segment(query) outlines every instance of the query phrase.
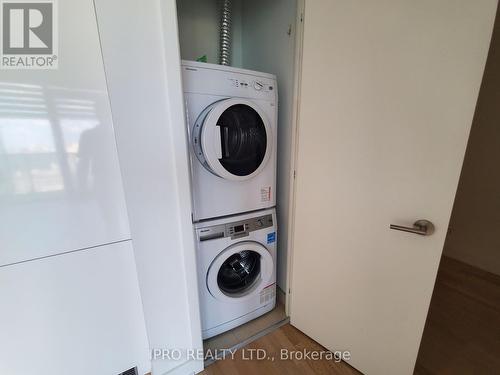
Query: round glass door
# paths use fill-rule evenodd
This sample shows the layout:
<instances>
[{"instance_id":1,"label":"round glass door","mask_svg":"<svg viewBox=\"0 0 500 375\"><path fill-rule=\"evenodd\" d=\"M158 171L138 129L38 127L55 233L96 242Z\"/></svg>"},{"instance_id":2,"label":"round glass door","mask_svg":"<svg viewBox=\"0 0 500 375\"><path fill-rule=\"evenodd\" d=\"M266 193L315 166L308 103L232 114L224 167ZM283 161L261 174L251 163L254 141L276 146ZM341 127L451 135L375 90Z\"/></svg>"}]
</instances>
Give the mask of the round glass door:
<instances>
[{"instance_id":1,"label":"round glass door","mask_svg":"<svg viewBox=\"0 0 500 375\"><path fill-rule=\"evenodd\" d=\"M195 153L200 162L212 173L225 179L239 181L249 179L258 174L265 166L271 154L273 137L266 117L262 110L252 101L244 99L227 99L215 103L205 109L194 124L192 142Z\"/></svg>"},{"instance_id":2,"label":"round glass door","mask_svg":"<svg viewBox=\"0 0 500 375\"><path fill-rule=\"evenodd\" d=\"M228 295L240 294L243 293L251 288L257 279L260 273L260 254L254 251L245 250L232 255L223 263L218 272L217 281L219 288Z\"/></svg>"},{"instance_id":3,"label":"round glass door","mask_svg":"<svg viewBox=\"0 0 500 375\"><path fill-rule=\"evenodd\" d=\"M218 256L214 259L208 270L206 277L207 286L210 292L215 298L229 302L236 302L252 298L259 294L261 290L267 286L273 274L274 267L274 260L267 248L259 243L252 241L244 241L232 245L220 252Z\"/></svg>"},{"instance_id":4,"label":"round glass door","mask_svg":"<svg viewBox=\"0 0 500 375\"><path fill-rule=\"evenodd\" d=\"M267 135L263 120L257 112L251 107L245 104L237 104L231 106L224 111L217 122L217 126L220 128L221 136L221 146L222 154L219 160L223 167L230 173L237 176L246 176L251 174L257 170L262 163L266 154L267 146Z\"/></svg>"}]
</instances>

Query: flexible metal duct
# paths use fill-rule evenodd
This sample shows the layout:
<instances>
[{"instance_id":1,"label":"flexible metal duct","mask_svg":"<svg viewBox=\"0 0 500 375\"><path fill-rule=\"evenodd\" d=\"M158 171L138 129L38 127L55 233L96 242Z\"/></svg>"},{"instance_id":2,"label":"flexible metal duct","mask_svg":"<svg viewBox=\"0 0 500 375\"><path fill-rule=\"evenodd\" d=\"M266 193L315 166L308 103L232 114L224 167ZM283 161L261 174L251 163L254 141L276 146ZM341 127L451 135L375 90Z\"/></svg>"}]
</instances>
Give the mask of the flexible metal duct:
<instances>
[{"instance_id":1,"label":"flexible metal duct","mask_svg":"<svg viewBox=\"0 0 500 375\"><path fill-rule=\"evenodd\" d=\"M220 65L230 65L231 61L231 0L222 0L221 14L220 37Z\"/></svg>"}]
</instances>

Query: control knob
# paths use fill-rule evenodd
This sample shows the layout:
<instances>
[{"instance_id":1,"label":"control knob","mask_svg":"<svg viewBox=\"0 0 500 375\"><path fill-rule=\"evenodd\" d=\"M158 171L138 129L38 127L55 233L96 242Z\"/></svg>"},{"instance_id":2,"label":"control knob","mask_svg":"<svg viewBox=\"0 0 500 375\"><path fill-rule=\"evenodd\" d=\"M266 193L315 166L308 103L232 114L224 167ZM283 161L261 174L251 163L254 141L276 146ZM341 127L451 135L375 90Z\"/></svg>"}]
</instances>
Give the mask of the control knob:
<instances>
[{"instance_id":1,"label":"control knob","mask_svg":"<svg viewBox=\"0 0 500 375\"><path fill-rule=\"evenodd\" d=\"M254 84L254 89L258 91L262 90L264 86L263 83L259 82L260 81L255 81Z\"/></svg>"}]
</instances>

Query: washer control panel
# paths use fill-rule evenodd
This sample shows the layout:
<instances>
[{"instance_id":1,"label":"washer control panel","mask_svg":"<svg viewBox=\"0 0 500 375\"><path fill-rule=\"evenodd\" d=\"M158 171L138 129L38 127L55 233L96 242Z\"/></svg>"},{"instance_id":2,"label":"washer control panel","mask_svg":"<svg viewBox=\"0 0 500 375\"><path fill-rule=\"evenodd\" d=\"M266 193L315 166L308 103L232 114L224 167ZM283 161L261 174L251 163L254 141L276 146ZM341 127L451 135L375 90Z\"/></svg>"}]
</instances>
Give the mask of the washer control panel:
<instances>
[{"instance_id":1,"label":"washer control panel","mask_svg":"<svg viewBox=\"0 0 500 375\"><path fill-rule=\"evenodd\" d=\"M212 226L210 227L202 228L198 230L199 240L204 241L228 237L234 239L248 236L250 232L274 226L273 225L273 219L271 214L266 215L249 219L231 223Z\"/></svg>"}]
</instances>

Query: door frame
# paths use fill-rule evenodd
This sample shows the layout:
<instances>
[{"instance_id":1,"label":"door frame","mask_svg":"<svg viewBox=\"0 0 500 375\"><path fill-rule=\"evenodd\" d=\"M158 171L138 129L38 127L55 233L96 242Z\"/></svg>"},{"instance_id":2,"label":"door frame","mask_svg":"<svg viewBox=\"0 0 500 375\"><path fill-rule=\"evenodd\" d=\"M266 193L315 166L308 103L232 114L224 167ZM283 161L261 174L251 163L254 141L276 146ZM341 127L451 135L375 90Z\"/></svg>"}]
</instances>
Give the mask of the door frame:
<instances>
[{"instance_id":1,"label":"door frame","mask_svg":"<svg viewBox=\"0 0 500 375\"><path fill-rule=\"evenodd\" d=\"M285 297L285 310L286 316L290 317L290 307L292 296L291 285L293 264L294 242L294 237L293 232L295 225L295 199L298 147L299 121L301 89L302 62L305 13L305 0L297 0L296 21L296 34L295 47L294 70L293 110L292 119L292 140L290 156L289 185L289 209L287 239L288 249L287 263L286 267L287 271Z\"/></svg>"}]
</instances>

